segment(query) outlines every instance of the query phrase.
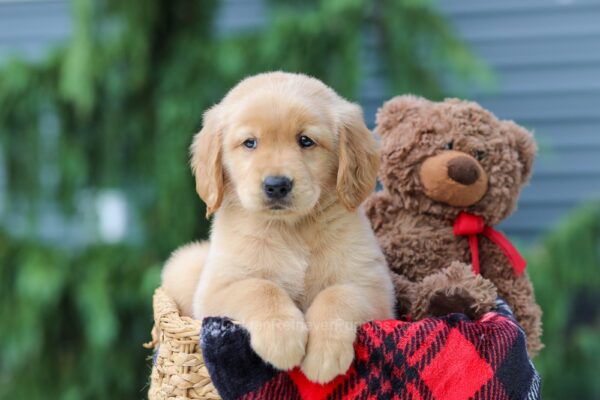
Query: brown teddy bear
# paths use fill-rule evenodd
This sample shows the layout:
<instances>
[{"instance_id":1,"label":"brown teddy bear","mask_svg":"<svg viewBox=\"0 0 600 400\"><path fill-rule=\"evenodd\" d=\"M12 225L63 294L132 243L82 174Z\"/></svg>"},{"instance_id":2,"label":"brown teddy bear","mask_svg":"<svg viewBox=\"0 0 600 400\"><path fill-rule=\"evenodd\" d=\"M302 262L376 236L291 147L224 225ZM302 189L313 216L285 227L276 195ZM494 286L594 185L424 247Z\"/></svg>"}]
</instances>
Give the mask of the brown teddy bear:
<instances>
[{"instance_id":1,"label":"brown teddy bear","mask_svg":"<svg viewBox=\"0 0 600 400\"><path fill-rule=\"evenodd\" d=\"M525 269L525 261L503 235L492 228L515 210L519 193L530 177L536 146L531 133L511 121L501 121L476 103L452 99L437 103L421 98L407 95L397 97L385 103L378 113L376 131L382 140L380 178L384 191L373 194L364 205L393 274L398 300L398 312L416 319L459 311L476 318L494 307L497 294L505 299L528 336L528 352L534 356L541 348L541 311L535 300L532 286Z\"/></svg>"}]
</instances>

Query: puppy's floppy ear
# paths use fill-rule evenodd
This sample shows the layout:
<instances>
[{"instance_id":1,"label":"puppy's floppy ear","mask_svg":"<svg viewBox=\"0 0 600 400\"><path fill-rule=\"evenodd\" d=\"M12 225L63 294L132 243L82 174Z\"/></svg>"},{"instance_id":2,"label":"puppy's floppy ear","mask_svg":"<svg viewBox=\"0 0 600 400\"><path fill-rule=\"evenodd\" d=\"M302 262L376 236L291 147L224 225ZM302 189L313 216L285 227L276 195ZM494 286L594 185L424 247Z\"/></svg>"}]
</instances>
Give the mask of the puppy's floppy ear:
<instances>
[{"instance_id":1,"label":"puppy's floppy ear","mask_svg":"<svg viewBox=\"0 0 600 400\"><path fill-rule=\"evenodd\" d=\"M339 165L337 177L337 191L342 204L350 211L355 210L375 188L377 172L379 165L378 144L374 137L365 125L361 108L354 104L347 103L344 107L344 111L341 119L339 131Z\"/></svg>"},{"instance_id":2,"label":"puppy's floppy ear","mask_svg":"<svg viewBox=\"0 0 600 400\"><path fill-rule=\"evenodd\" d=\"M522 175L521 183L523 184L527 182L531 176L533 164L537 150L537 146L532 133L512 121L502 121L503 126L507 133L513 136L521 165L521 177Z\"/></svg>"},{"instance_id":3,"label":"puppy's floppy ear","mask_svg":"<svg viewBox=\"0 0 600 400\"><path fill-rule=\"evenodd\" d=\"M221 132L218 126L219 120L218 111L216 106L204 113L202 130L194 136L193 142L190 148L191 158L191 168L196 180L196 190L201 199L206 203L207 211L207 217L216 211L222 202L224 187L224 175L222 163Z\"/></svg>"}]
</instances>

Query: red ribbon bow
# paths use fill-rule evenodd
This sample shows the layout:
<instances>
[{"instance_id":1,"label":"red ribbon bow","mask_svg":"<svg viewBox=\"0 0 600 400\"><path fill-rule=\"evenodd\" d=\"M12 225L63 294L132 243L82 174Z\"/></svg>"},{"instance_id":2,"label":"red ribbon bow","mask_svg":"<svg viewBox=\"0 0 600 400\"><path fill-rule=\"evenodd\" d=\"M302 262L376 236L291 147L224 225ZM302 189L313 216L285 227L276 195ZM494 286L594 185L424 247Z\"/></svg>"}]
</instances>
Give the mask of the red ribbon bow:
<instances>
[{"instance_id":1,"label":"red ribbon bow","mask_svg":"<svg viewBox=\"0 0 600 400\"><path fill-rule=\"evenodd\" d=\"M486 226L483 217L478 216L464 212L461 212L457 217L454 223L453 228L455 236L468 236L468 239L472 257L472 267L475 274L480 274L480 269L479 258L478 239L477 235L481 234L496 244L503 252L507 257L513 268L514 273L518 277L522 274L526 267L526 261L518 251L502 233L493 229L492 227Z\"/></svg>"}]
</instances>

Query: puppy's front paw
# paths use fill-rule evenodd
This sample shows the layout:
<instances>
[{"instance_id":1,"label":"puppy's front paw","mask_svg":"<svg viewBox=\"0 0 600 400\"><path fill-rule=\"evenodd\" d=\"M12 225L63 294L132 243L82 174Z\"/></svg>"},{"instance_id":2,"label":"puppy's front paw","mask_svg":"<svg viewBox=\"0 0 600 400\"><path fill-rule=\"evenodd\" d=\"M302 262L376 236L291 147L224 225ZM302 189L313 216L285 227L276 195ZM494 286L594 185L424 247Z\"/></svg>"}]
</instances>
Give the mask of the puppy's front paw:
<instances>
[{"instance_id":1,"label":"puppy's front paw","mask_svg":"<svg viewBox=\"0 0 600 400\"><path fill-rule=\"evenodd\" d=\"M349 368L354 358L354 350L353 345L355 337L355 330L344 332L339 330L339 336L334 332L321 333L317 330L311 329L306 355L300 367L309 380L319 383L325 383L331 381L337 376L346 372Z\"/></svg>"},{"instance_id":2,"label":"puppy's front paw","mask_svg":"<svg viewBox=\"0 0 600 400\"><path fill-rule=\"evenodd\" d=\"M247 327L250 333L251 339L251 346L256 353L265 361L269 363L278 369L284 370L288 370L300 365L301 361L305 354L308 335L308 329L301 313L298 309L297 315L292 317L272 319L263 321L254 321Z\"/></svg>"}]
</instances>

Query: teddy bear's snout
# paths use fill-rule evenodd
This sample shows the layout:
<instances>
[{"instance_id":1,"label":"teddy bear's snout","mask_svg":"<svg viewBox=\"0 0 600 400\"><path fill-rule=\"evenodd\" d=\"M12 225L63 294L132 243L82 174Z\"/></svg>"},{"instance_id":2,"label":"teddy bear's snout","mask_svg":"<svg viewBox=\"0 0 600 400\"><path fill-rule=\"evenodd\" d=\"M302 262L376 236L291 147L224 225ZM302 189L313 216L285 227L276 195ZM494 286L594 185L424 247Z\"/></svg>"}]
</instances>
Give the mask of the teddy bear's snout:
<instances>
[{"instance_id":1,"label":"teddy bear's snout","mask_svg":"<svg viewBox=\"0 0 600 400\"><path fill-rule=\"evenodd\" d=\"M470 185L476 182L480 176L479 167L476 161L466 156L459 156L449 160L447 165L448 171L448 176L453 180L464 185Z\"/></svg>"},{"instance_id":2,"label":"teddy bear's snout","mask_svg":"<svg viewBox=\"0 0 600 400\"><path fill-rule=\"evenodd\" d=\"M421 165L419 176L426 195L434 200L456 207L468 207L478 202L487 192L488 184L488 178L480 163L467 153L451 150L442 152L426 159Z\"/></svg>"}]
</instances>

